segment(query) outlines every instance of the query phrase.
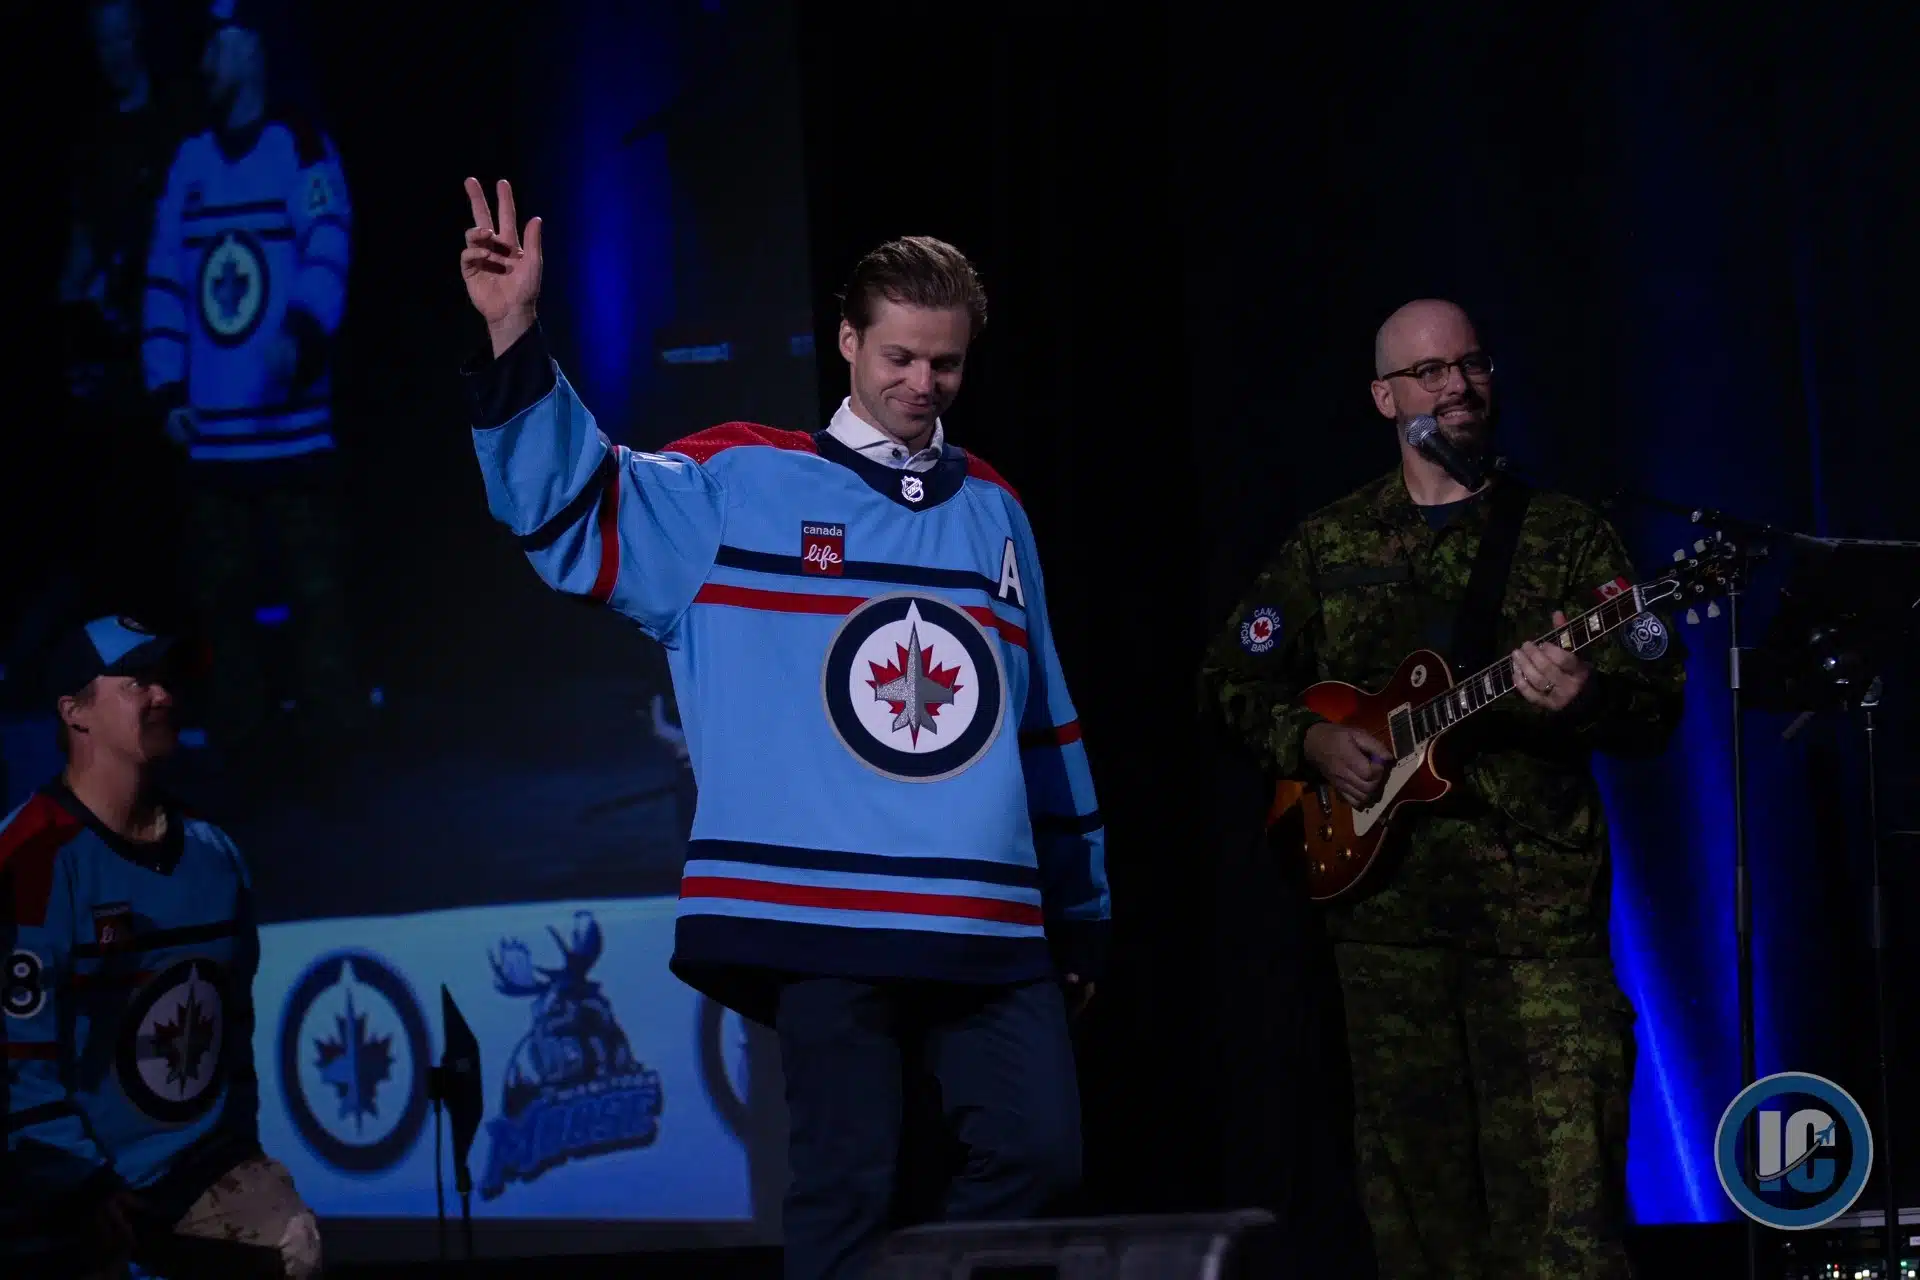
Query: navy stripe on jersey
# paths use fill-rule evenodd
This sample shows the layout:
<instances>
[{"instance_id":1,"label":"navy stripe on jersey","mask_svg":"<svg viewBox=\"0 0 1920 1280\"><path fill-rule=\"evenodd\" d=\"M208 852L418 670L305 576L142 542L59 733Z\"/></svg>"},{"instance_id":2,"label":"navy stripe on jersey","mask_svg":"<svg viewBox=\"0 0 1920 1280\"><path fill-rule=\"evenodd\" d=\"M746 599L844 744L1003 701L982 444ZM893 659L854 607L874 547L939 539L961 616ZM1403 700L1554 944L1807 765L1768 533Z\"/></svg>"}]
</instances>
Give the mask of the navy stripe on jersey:
<instances>
[{"instance_id":1,"label":"navy stripe on jersey","mask_svg":"<svg viewBox=\"0 0 1920 1280\"><path fill-rule=\"evenodd\" d=\"M184 210L181 215L182 222L221 217L261 214L286 213L287 205L285 199L267 199L224 205L204 205L198 208Z\"/></svg>"},{"instance_id":2,"label":"navy stripe on jersey","mask_svg":"<svg viewBox=\"0 0 1920 1280\"><path fill-rule=\"evenodd\" d=\"M70 1100L65 1099L38 1105L9 1115L6 1120L6 1131L10 1133L52 1120L80 1113Z\"/></svg>"},{"instance_id":3,"label":"navy stripe on jersey","mask_svg":"<svg viewBox=\"0 0 1920 1280\"><path fill-rule=\"evenodd\" d=\"M1063 815L1036 813L1030 814L1030 821L1036 834L1059 835L1085 835L1101 829L1105 825L1100 811L1096 809L1090 813L1082 815Z\"/></svg>"},{"instance_id":4,"label":"navy stripe on jersey","mask_svg":"<svg viewBox=\"0 0 1920 1280\"><path fill-rule=\"evenodd\" d=\"M188 296L185 288L177 282L159 277L149 276L145 280L145 287L152 290L156 290L183 299Z\"/></svg>"},{"instance_id":5,"label":"navy stripe on jersey","mask_svg":"<svg viewBox=\"0 0 1920 1280\"><path fill-rule=\"evenodd\" d=\"M981 591L991 595L998 589L998 581L983 574L968 570L944 569L882 562L844 561L837 576L848 579L930 587ZM815 578L820 576L805 569L800 556L752 551L722 544L716 556L716 564L725 567L784 576ZM1010 608L1021 608L1018 603L1006 601Z\"/></svg>"},{"instance_id":6,"label":"navy stripe on jersey","mask_svg":"<svg viewBox=\"0 0 1920 1280\"><path fill-rule=\"evenodd\" d=\"M260 240L292 240L295 236L294 229L290 226L265 228L248 228L248 233ZM215 243L218 237L210 235L184 236L182 243L187 249L199 249Z\"/></svg>"},{"instance_id":7,"label":"navy stripe on jersey","mask_svg":"<svg viewBox=\"0 0 1920 1280\"><path fill-rule=\"evenodd\" d=\"M179 342L184 344L190 340L188 336L184 331L168 328L155 328L147 330L143 333L143 339L152 338L157 338Z\"/></svg>"},{"instance_id":8,"label":"navy stripe on jersey","mask_svg":"<svg viewBox=\"0 0 1920 1280\"><path fill-rule=\"evenodd\" d=\"M728 861L782 868L926 879L963 880L1025 888L1038 888L1041 881L1035 868L969 859L919 856L891 856L712 839L689 840L687 859Z\"/></svg>"},{"instance_id":9,"label":"navy stripe on jersey","mask_svg":"<svg viewBox=\"0 0 1920 1280\"><path fill-rule=\"evenodd\" d=\"M311 400L307 401L220 409L206 408L196 410L196 416L202 423L214 423L228 421L250 421L266 418L291 416L300 413L325 410L329 407L325 401Z\"/></svg>"},{"instance_id":10,"label":"navy stripe on jersey","mask_svg":"<svg viewBox=\"0 0 1920 1280\"><path fill-rule=\"evenodd\" d=\"M619 465L619 449L608 449L579 493L551 519L530 533L520 536L518 540L523 552L532 553L546 550L580 521L607 492L609 483Z\"/></svg>"},{"instance_id":11,"label":"navy stripe on jersey","mask_svg":"<svg viewBox=\"0 0 1920 1280\"><path fill-rule=\"evenodd\" d=\"M111 955L155 950L175 946L182 946L236 936L240 933L240 925L233 920L191 926L184 926L147 932L136 931L129 942L106 945L95 943L78 943L73 946L72 955L77 959L100 958Z\"/></svg>"}]
</instances>

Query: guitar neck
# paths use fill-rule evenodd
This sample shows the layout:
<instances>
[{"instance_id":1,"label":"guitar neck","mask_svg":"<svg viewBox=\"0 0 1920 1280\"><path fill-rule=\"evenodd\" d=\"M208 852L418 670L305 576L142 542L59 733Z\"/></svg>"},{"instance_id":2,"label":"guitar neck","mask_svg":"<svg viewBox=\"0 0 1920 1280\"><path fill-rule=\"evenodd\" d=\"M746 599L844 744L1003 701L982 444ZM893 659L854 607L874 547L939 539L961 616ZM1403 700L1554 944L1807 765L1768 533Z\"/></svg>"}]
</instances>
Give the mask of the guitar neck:
<instances>
[{"instance_id":1,"label":"guitar neck","mask_svg":"<svg viewBox=\"0 0 1920 1280\"><path fill-rule=\"evenodd\" d=\"M1405 756L1515 691L1516 676L1510 654L1455 684L1449 690L1392 717L1390 727L1397 755ZM1538 639L1542 644L1555 644L1569 652L1577 652L1608 637L1644 611L1642 587L1637 585L1610 598ZM1398 751L1405 744L1408 751Z\"/></svg>"}]
</instances>

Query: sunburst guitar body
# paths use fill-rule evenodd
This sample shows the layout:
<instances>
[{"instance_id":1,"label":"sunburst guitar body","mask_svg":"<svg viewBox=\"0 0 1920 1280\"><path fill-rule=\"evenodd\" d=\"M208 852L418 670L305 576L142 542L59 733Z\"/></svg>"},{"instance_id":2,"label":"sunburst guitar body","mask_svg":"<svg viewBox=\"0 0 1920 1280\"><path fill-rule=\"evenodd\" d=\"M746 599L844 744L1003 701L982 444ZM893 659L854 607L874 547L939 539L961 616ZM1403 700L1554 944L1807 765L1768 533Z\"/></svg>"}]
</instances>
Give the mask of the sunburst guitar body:
<instances>
[{"instance_id":1,"label":"sunburst guitar body","mask_svg":"<svg viewBox=\"0 0 1920 1280\"><path fill-rule=\"evenodd\" d=\"M1277 827L1298 810L1298 834L1309 896L1319 902L1353 891L1373 865L1403 805L1436 802L1452 789L1452 782L1440 772L1432 755L1436 742L1428 741L1392 763L1378 798L1365 809L1354 809L1326 783L1312 784L1283 780L1277 784L1268 824ZM1392 717L1445 691L1452 684L1449 669L1439 654L1424 650L1408 655L1387 685L1373 692L1336 680L1309 686L1301 700L1306 707L1330 722L1363 730L1393 753L1395 739L1389 727Z\"/></svg>"}]
</instances>

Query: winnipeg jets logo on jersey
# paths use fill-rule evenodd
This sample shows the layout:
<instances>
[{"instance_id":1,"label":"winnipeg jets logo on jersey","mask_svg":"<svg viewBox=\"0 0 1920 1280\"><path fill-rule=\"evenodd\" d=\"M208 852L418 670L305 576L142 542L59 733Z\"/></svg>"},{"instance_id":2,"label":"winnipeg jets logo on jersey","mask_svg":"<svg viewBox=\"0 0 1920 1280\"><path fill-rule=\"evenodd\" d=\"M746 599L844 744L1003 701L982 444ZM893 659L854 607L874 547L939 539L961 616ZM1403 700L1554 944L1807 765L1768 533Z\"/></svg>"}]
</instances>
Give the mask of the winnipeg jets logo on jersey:
<instances>
[{"instance_id":1,"label":"winnipeg jets logo on jersey","mask_svg":"<svg viewBox=\"0 0 1920 1280\"><path fill-rule=\"evenodd\" d=\"M208 337L221 346L234 347L246 341L256 329L267 308L269 284L265 255L253 237L243 230L231 229L222 232L208 249L201 263L197 290L199 314Z\"/></svg>"},{"instance_id":2,"label":"winnipeg jets logo on jersey","mask_svg":"<svg viewBox=\"0 0 1920 1280\"><path fill-rule=\"evenodd\" d=\"M226 1015L221 965L197 957L172 966L142 986L126 1012L117 1053L118 1077L126 1097L145 1114L162 1123L181 1124L201 1115L218 1095L225 1075L222 1054Z\"/></svg>"},{"instance_id":3,"label":"winnipeg jets logo on jersey","mask_svg":"<svg viewBox=\"0 0 1920 1280\"><path fill-rule=\"evenodd\" d=\"M865 765L886 777L903 781L935 781L954 776L979 761L997 738L1004 719L1005 677L997 647L971 615L938 598L911 593L875 597L847 617L829 648L823 672L823 696L827 714L841 742Z\"/></svg>"}]
</instances>

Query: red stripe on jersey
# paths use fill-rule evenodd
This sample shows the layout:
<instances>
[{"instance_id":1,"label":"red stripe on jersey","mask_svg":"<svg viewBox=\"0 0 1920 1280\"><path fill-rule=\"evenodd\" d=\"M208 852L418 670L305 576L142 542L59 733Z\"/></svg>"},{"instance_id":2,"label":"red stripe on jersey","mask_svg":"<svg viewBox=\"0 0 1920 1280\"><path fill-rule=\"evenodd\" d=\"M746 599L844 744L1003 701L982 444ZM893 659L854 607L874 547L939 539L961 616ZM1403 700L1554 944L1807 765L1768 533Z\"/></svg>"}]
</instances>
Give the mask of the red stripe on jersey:
<instances>
[{"instance_id":1,"label":"red stripe on jersey","mask_svg":"<svg viewBox=\"0 0 1920 1280\"><path fill-rule=\"evenodd\" d=\"M1000 473L983 459L970 452L966 452L967 470L969 477L981 479L1001 487L1019 504L1020 500L1018 493Z\"/></svg>"},{"instance_id":2,"label":"red stripe on jersey","mask_svg":"<svg viewBox=\"0 0 1920 1280\"><path fill-rule=\"evenodd\" d=\"M1079 720L1062 725L1022 732L1019 736L1019 746L1023 749L1034 749L1055 746L1063 746L1081 739L1082 734Z\"/></svg>"},{"instance_id":3,"label":"red stripe on jersey","mask_svg":"<svg viewBox=\"0 0 1920 1280\"><path fill-rule=\"evenodd\" d=\"M10 1042L5 1046L7 1059L15 1061L22 1060L54 1061L58 1059L59 1053L57 1043L24 1043Z\"/></svg>"},{"instance_id":4,"label":"red stripe on jersey","mask_svg":"<svg viewBox=\"0 0 1920 1280\"><path fill-rule=\"evenodd\" d=\"M1017 644L1023 649L1027 647L1027 633L982 604L970 604L963 607L978 620L982 626L993 627L1008 644Z\"/></svg>"},{"instance_id":5,"label":"red stripe on jersey","mask_svg":"<svg viewBox=\"0 0 1920 1280\"><path fill-rule=\"evenodd\" d=\"M617 521L623 468L615 465L609 472L598 511L597 525L600 542L600 559L598 572L590 594L594 601L604 604L610 599L618 576L620 551Z\"/></svg>"},{"instance_id":6,"label":"red stripe on jersey","mask_svg":"<svg viewBox=\"0 0 1920 1280\"><path fill-rule=\"evenodd\" d=\"M60 849L83 829L81 821L45 794L35 794L0 834L0 887L11 887L10 900L3 904L8 922L36 927L44 924L53 885L53 868Z\"/></svg>"},{"instance_id":7,"label":"red stripe on jersey","mask_svg":"<svg viewBox=\"0 0 1920 1280\"><path fill-rule=\"evenodd\" d=\"M666 445L660 452L682 454L703 465L716 455L730 448L759 445L797 452L818 453L811 435L804 432L784 430L753 423L736 421L718 425Z\"/></svg>"},{"instance_id":8,"label":"red stripe on jersey","mask_svg":"<svg viewBox=\"0 0 1920 1280\"><path fill-rule=\"evenodd\" d=\"M727 877L693 876L682 880L681 898L718 898L804 907L912 914L986 920L1039 927L1044 921L1039 905L968 896L791 884Z\"/></svg>"},{"instance_id":9,"label":"red stripe on jersey","mask_svg":"<svg viewBox=\"0 0 1920 1280\"><path fill-rule=\"evenodd\" d=\"M785 592L720 584L708 583L700 588L694 600L696 604L725 605L767 611L844 617L867 602L866 597ZM985 626L996 630L1011 644L1027 647L1028 638L1025 630L999 616L986 606L965 606L964 610Z\"/></svg>"},{"instance_id":10,"label":"red stripe on jersey","mask_svg":"<svg viewBox=\"0 0 1920 1280\"><path fill-rule=\"evenodd\" d=\"M863 597L784 592L709 583L701 587L695 598L697 604L729 605L766 611L826 615L846 615L866 603Z\"/></svg>"}]
</instances>

